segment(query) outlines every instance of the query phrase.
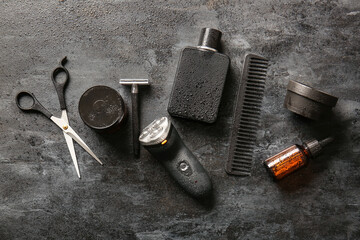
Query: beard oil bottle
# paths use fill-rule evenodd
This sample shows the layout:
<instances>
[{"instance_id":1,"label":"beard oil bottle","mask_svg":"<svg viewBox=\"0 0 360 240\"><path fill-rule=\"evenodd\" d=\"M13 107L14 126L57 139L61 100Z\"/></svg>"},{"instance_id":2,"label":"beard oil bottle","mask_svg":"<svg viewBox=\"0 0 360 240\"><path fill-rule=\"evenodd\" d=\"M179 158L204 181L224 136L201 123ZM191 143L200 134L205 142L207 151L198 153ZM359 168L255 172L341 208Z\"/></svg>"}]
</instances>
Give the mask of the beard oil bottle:
<instances>
[{"instance_id":1,"label":"beard oil bottle","mask_svg":"<svg viewBox=\"0 0 360 240\"><path fill-rule=\"evenodd\" d=\"M314 140L304 142L303 145L296 144L271 157L264 161L265 166L277 181L283 178L298 169L304 166L308 163L309 159L316 157L320 153L324 146L328 144L334 140L330 137L320 141Z\"/></svg>"}]
</instances>

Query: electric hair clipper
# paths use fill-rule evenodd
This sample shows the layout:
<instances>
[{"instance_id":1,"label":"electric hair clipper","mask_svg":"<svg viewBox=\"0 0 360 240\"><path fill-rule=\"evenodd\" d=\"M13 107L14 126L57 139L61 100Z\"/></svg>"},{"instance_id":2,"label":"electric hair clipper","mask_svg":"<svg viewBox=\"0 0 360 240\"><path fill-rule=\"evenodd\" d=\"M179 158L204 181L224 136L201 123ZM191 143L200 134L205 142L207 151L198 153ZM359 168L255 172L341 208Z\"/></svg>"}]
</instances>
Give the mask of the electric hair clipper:
<instances>
[{"instance_id":1,"label":"electric hair clipper","mask_svg":"<svg viewBox=\"0 0 360 240\"><path fill-rule=\"evenodd\" d=\"M161 161L164 166L170 174L180 185L187 192L191 195L197 198L201 198L209 195L212 190L212 184L209 176L206 171L190 150L186 147L175 128L167 117L162 117L155 120L144 129L140 135L139 140L142 145L158 160Z\"/></svg>"}]
</instances>

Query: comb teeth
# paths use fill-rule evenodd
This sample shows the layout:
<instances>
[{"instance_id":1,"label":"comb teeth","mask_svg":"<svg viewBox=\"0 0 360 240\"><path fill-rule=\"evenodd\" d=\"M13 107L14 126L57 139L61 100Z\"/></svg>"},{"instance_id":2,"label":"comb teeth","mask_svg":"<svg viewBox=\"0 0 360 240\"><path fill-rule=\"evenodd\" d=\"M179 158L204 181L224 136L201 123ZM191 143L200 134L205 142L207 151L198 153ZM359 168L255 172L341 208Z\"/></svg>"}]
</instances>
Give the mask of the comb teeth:
<instances>
[{"instance_id":1,"label":"comb teeth","mask_svg":"<svg viewBox=\"0 0 360 240\"><path fill-rule=\"evenodd\" d=\"M261 106L265 88L265 83L268 66L268 60L264 57L253 54L247 54L245 59L241 84L238 93L234 119L232 130L229 154L225 169L228 174L244 176L249 176L251 170L253 159L253 151L256 140L256 135L260 120Z\"/></svg>"}]
</instances>

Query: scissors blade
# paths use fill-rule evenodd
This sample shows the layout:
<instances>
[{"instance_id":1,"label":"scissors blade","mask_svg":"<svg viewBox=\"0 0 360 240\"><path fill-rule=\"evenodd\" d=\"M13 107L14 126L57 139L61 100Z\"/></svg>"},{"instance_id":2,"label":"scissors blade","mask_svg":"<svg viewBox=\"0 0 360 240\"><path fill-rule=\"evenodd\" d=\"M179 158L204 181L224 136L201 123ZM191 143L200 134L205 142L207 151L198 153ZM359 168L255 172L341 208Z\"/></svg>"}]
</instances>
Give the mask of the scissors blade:
<instances>
[{"instance_id":1,"label":"scissors blade","mask_svg":"<svg viewBox=\"0 0 360 240\"><path fill-rule=\"evenodd\" d=\"M71 137L63 131L64 136L70 153L75 169L79 178L81 178L77 159L75 152L73 141ZM67 114L66 110L62 110L61 119L62 119L69 125L68 117Z\"/></svg>"},{"instance_id":2,"label":"scissors blade","mask_svg":"<svg viewBox=\"0 0 360 240\"><path fill-rule=\"evenodd\" d=\"M75 169L79 178L81 178L78 164L77 159L74 148L73 139L68 135L64 132L63 132L71 157L72 158Z\"/></svg>"},{"instance_id":3,"label":"scissors blade","mask_svg":"<svg viewBox=\"0 0 360 240\"><path fill-rule=\"evenodd\" d=\"M102 165L104 164L96 157L96 156L91 150L85 143L77 134L63 119L52 116L51 115L51 120L68 135L74 140L81 146L83 147L85 151L86 151Z\"/></svg>"},{"instance_id":4,"label":"scissors blade","mask_svg":"<svg viewBox=\"0 0 360 240\"><path fill-rule=\"evenodd\" d=\"M81 146L86 151L98 162L99 162L99 164L103 165L103 164L100 160L92 151L86 144L77 134L73 129L69 126L67 130L64 131Z\"/></svg>"}]
</instances>

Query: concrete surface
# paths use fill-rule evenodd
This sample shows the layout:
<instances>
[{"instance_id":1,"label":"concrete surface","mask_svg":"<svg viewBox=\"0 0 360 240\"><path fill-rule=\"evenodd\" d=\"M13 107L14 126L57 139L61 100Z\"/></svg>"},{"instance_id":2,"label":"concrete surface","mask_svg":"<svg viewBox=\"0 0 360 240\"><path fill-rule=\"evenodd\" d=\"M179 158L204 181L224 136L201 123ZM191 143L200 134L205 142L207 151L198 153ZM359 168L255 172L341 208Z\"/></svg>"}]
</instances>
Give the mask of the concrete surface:
<instances>
[{"instance_id":1,"label":"concrete surface","mask_svg":"<svg viewBox=\"0 0 360 240\"><path fill-rule=\"evenodd\" d=\"M318 1L273 0L251 1L210 0L206 1L80 1L76 0L58 1L11 1L1 0L0 5L0 90L1 100L0 130L0 239L283 239L360 239L360 90L360 4L358 0ZM199 203L182 192L169 177L160 164L142 148L141 159L133 159L131 152L131 130L129 121L126 129L114 136L101 136L86 127L77 112L79 96L92 85L107 85L118 90L130 106L130 89L118 84L119 78L150 77L153 82L151 88L141 89L141 123L143 127L157 117L167 114L166 109L180 51L185 45L195 46L201 27L214 27L223 31L223 52L229 55L232 61L227 80L218 121L213 126L174 118L174 123L186 143L209 172L214 184L214 199L206 203ZM259 53L272 60L263 107L262 121L259 130L252 176L245 178L228 176L224 171L224 162L227 155L235 94L239 81L243 58L245 51ZM15 106L14 97L19 90L31 90L48 109L59 115L59 104L50 77L51 71L65 54L69 60L67 67L71 75L71 81L66 91L66 97L71 125L106 164L103 168L76 144L76 148L82 179L77 177L61 131L41 114L24 114ZM273 182L262 165L263 160L290 145L312 137L320 138L331 134L337 135L337 141L321 156L299 171L280 182ZM324 122L313 122L295 115L282 107L286 86L289 79L298 80L340 97L332 118Z\"/></svg>"}]
</instances>

